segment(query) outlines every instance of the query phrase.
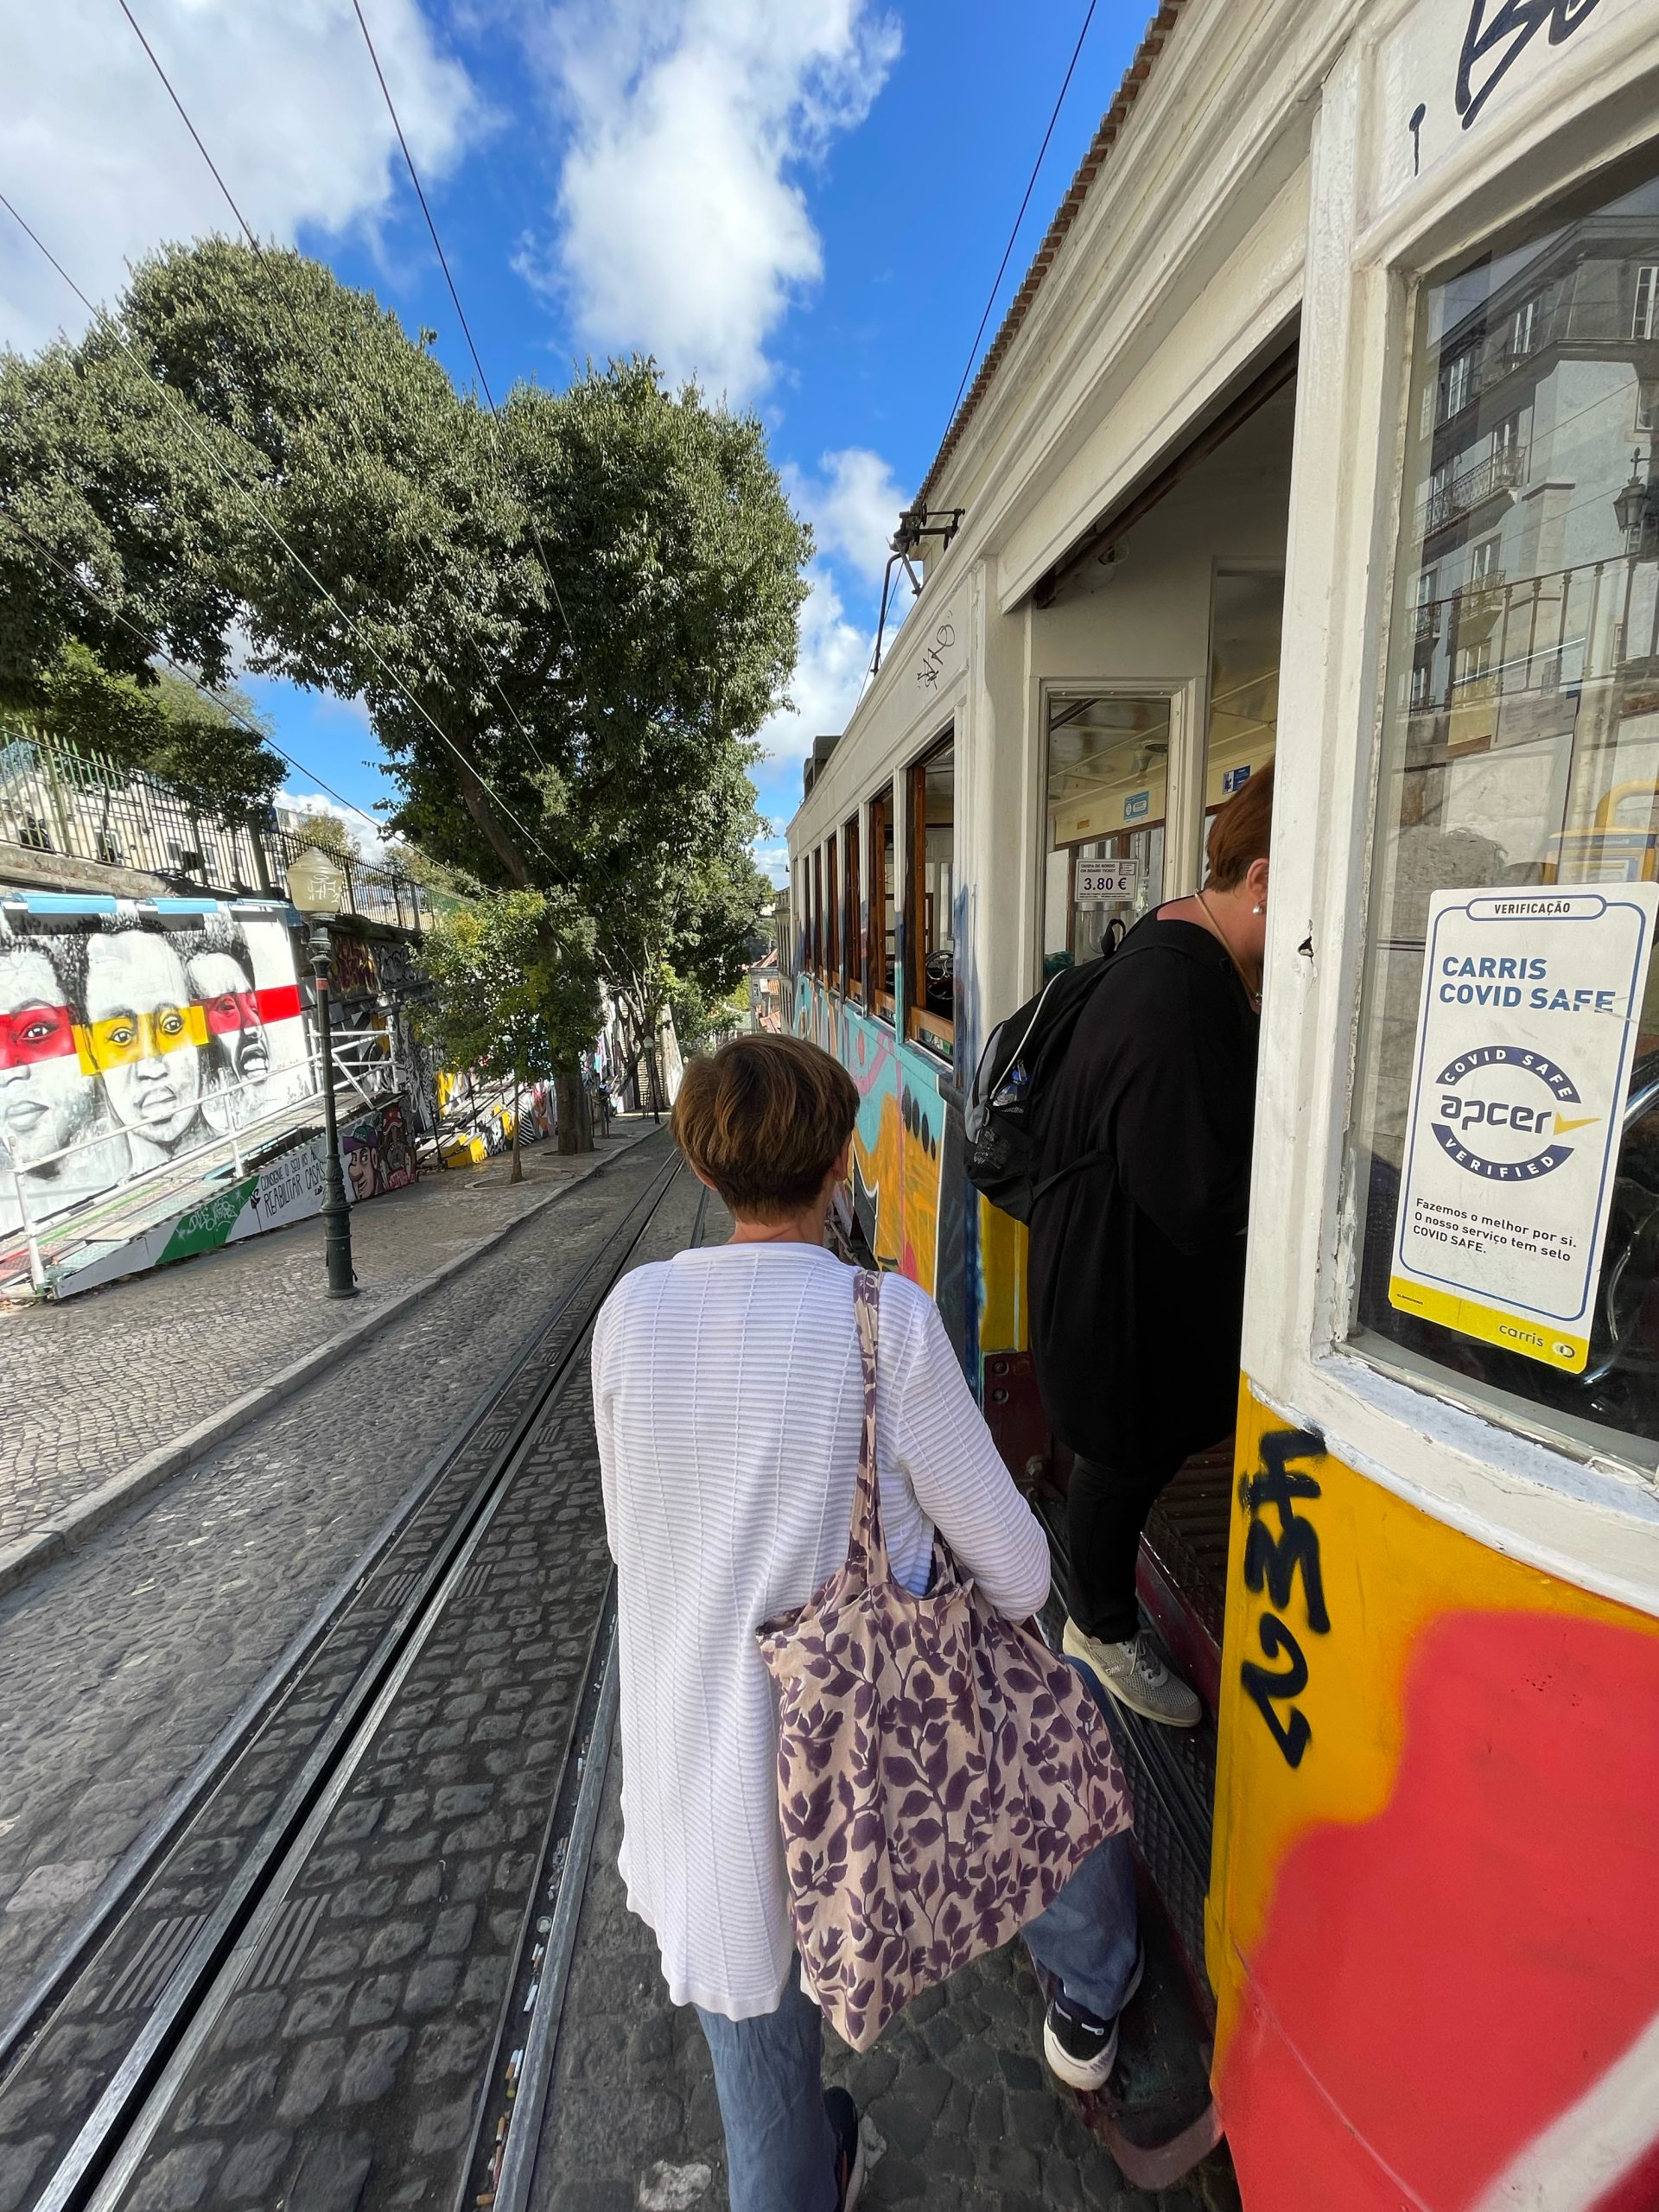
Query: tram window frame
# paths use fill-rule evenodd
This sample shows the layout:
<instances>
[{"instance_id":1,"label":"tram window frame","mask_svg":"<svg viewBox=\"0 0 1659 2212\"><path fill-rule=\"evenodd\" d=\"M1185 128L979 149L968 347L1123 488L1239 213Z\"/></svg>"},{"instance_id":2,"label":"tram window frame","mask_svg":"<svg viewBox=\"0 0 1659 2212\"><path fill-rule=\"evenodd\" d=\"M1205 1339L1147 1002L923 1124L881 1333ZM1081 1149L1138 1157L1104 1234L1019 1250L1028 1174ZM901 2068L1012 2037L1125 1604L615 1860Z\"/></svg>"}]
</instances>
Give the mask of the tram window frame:
<instances>
[{"instance_id":1,"label":"tram window frame","mask_svg":"<svg viewBox=\"0 0 1659 2212\"><path fill-rule=\"evenodd\" d=\"M871 797L868 805L870 864L866 963L868 979L869 1003L874 1012L893 1023L896 1019L897 855L894 820L895 784L891 782ZM890 931L887 918L891 912L894 924Z\"/></svg>"},{"instance_id":2,"label":"tram window frame","mask_svg":"<svg viewBox=\"0 0 1659 2212\"><path fill-rule=\"evenodd\" d=\"M955 725L939 736L906 771L906 993L905 1036L947 1061L954 1061L956 1036L954 964L951 990L952 1011L948 1016L928 1007L925 971L928 960L938 949L938 916L932 904L937 895L927 891L927 779L946 756L951 760L952 809L950 825L950 897L954 900L957 875L956 820L954 798ZM954 949L954 917L950 917L951 943Z\"/></svg>"},{"instance_id":3,"label":"tram window frame","mask_svg":"<svg viewBox=\"0 0 1659 2212\"><path fill-rule=\"evenodd\" d=\"M1391 1008L1417 1006L1420 986L1401 959L1425 944L1431 892L1558 884L1573 889L1624 877L1596 873L1587 841L1607 832L1573 827L1592 817L1600 772L1618 788L1618 765L1599 728L1567 729L1545 734L1564 754L1564 789L1539 801L1537 835L1495 842L1487 873L1476 873L1484 855L1461 853L1447 874L1389 866L1389 848L1409 835L1473 844L1491 823L1460 821L1455 805L1415 811L1404 793L1408 778L1424 785L1468 760L1514 757L1454 695L1465 686L1475 706L1495 721L1506 699L1526 699L1534 663L1561 658L1549 645L1510 648L1510 602L1553 584L1560 632L1581 662L1556 667L1554 685L1582 700L1611 676L1591 662L1602 637L1593 619L1574 620L1570 593L1584 572L1652 562L1651 539L1635 544L1613 502L1622 486L1628 428L1604 439L1606 474L1592 478L1604 534L1567 568L1464 577L1440 575L1422 601L1413 568L1428 563L1421 543L1451 526L1432 505L1457 467L1433 454L1444 430L1420 410L1420 434L1396 455L1397 521L1380 657L1384 721L1364 837L1376 855L1363 934L1357 1061L1344 1101L1342 1228L1337 1276L1345 1287L1325 1322L1328 1349L1392 1382L1402 1382L1578 1460L1638 1468L1649 1476L1659 1461L1659 1396L1620 1372L1602 1332L1614 1245L1605 1248L1588 1324L1592 1339L1582 1383L1574 1370L1528 1359L1490 1339L1395 1304L1389 1285L1398 1248L1398 1128L1413 1090L1418 1019L1391 1018ZM1449 309L1469 318L1484 310L1465 281L1495 269L1494 297L1514 281L1520 252L1548 253L1554 241L1617 212L1634 188L1659 186L1659 146L1653 143L1530 205L1413 283L1401 360L1409 423L1412 399L1432 385L1435 317ZM1482 619L1497 606L1501 647L1433 632L1440 664L1436 681L1412 682L1423 603L1448 609L1463 595ZM1408 734L1411 716L1433 713L1441 691L1446 732L1439 758L1426 738ZM1529 328L1525 358L1570 351L1544 321L1541 331ZM1649 969L1642 1027L1654 1034L1658 958ZM1527 458L1540 483L1549 480L1554 460L1546 444ZM1646 591L1643 628L1659 636L1659 588ZM1573 452L1575 488L1586 473L1587 435L1580 427ZM1468 528L1456 548L1460 561L1483 533ZM1568 874L1563 859L1576 838L1586 846ZM1643 214L1659 234L1659 198ZM1624 393L1611 385L1599 404L1610 405ZM1627 1126L1619 1157L1621 1166L1633 1131ZM1454 705L1468 727L1452 724ZM1427 512L1428 531L1413 524Z\"/></svg>"},{"instance_id":4,"label":"tram window frame","mask_svg":"<svg viewBox=\"0 0 1659 2212\"><path fill-rule=\"evenodd\" d=\"M832 833L824 842L825 901L824 918L825 947L825 980L828 987L838 993L842 990L840 912L837 889L838 871L836 835Z\"/></svg>"},{"instance_id":5,"label":"tram window frame","mask_svg":"<svg viewBox=\"0 0 1659 2212\"><path fill-rule=\"evenodd\" d=\"M842 891L844 904L845 995L861 1005L864 1001L864 931L862 926L861 881L861 818L856 813L843 824L841 836L843 850Z\"/></svg>"},{"instance_id":6,"label":"tram window frame","mask_svg":"<svg viewBox=\"0 0 1659 2212\"><path fill-rule=\"evenodd\" d=\"M813 849L811 859L812 925L811 931L811 966L813 974L821 982L823 979L823 852L821 845Z\"/></svg>"}]
</instances>

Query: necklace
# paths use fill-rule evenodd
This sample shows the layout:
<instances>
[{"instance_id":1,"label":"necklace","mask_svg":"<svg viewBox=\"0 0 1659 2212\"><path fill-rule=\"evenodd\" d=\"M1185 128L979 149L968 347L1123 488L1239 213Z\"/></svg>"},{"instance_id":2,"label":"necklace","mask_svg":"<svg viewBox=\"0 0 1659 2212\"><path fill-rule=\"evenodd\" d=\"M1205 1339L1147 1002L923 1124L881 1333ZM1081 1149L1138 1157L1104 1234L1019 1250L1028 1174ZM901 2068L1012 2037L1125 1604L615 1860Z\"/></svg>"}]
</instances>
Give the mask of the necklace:
<instances>
[{"instance_id":1,"label":"necklace","mask_svg":"<svg viewBox=\"0 0 1659 2212\"><path fill-rule=\"evenodd\" d=\"M1200 889L1195 896L1210 927L1229 955L1252 1010L1257 1014L1261 1012L1262 995L1259 987L1252 987L1244 969L1225 931L1211 909L1204 891Z\"/></svg>"}]
</instances>

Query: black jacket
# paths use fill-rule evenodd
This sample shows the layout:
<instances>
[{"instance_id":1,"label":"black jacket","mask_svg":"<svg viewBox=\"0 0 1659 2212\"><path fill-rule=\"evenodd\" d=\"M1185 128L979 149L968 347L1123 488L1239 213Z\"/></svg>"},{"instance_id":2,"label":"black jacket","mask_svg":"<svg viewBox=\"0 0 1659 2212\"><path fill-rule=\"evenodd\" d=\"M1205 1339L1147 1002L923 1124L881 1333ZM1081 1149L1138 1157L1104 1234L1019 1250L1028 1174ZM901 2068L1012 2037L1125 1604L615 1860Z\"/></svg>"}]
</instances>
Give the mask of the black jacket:
<instances>
[{"instance_id":1,"label":"black jacket","mask_svg":"<svg viewBox=\"0 0 1659 2212\"><path fill-rule=\"evenodd\" d=\"M1039 1198L1031 1226L1028 1286L1036 1373L1049 1423L1060 1440L1089 1459L1154 1471L1221 1440L1235 1425L1259 1022L1227 951L1200 925L1151 917L1131 932L1083 1011L1045 1113L1040 1172L1048 1176L1097 1147L1107 1154Z\"/></svg>"}]
</instances>

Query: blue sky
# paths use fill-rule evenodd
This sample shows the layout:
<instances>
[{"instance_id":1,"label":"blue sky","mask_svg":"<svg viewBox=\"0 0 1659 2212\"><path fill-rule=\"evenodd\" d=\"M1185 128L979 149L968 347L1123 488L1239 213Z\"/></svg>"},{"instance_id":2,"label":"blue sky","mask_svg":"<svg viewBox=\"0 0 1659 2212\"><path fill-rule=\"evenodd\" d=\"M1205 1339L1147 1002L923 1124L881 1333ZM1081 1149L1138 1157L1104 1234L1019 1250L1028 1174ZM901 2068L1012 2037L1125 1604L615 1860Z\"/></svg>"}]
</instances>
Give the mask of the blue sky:
<instances>
[{"instance_id":1,"label":"blue sky","mask_svg":"<svg viewBox=\"0 0 1659 2212\"><path fill-rule=\"evenodd\" d=\"M585 356L638 348L760 413L797 505L819 531L791 715L767 726L760 804L780 830L799 795L799 755L816 733L841 728L869 658L887 533L942 438L982 308L1084 20L1088 0L362 0L496 397L522 376L561 384ZM137 15L247 217L264 233L298 242L416 325L436 327L440 358L465 383L472 364L393 139L349 0L131 0ZM0 92L0 184L94 297L118 288L124 260L162 240L226 227L229 213L114 0L0 0L10 61ZM1144 28L1147 0L1100 0L983 340L991 336ZM355 704L250 679L283 744L303 766L289 787L322 804L317 777L365 810L391 794L366 720ZM74 302L0 217L0 340L27 347L79 319Z\"/></svg>"}]
</instances>

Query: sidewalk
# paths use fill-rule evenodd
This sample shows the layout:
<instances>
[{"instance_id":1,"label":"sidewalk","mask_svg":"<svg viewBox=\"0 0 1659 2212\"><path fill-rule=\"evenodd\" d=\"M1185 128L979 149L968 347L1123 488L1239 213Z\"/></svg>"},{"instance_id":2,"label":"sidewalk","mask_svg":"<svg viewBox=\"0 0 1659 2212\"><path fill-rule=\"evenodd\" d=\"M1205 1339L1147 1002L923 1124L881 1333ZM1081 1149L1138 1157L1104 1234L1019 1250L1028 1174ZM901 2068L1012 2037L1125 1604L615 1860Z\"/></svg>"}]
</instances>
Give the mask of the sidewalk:
<instances>
[{"instance_id":1,"label":"sidewalk","mask_svg":"<svg viewBox=\"0 0 1659 2212\"><path fill-rule=\"evenodd\" d=\"M0 1552L21 1541L158 1448L164 1447L345 1331L360 1329L449 1263L485 1250L515 1224L652 1131L649 1117L629 1117L591 1154L559 1156L550 1141L524 1151L524 1181L509 1184L510 1160L423 1176L414 1185L353 1207L351 1230L360 1294L350 1301L326 1297L321 1221L311 1220L68 1300L0 1308L0 1364L8 1416L0 1437Z\"/></svg>"},{"instance_id":2,"label":"sidewalk","mask_svg":"<svg viewBox=\"0 0 1659 2212\"><path fill-rule=\"evenodd\" d=\"M944 2212L1236 2212L1237 2197L1222 2155L1207 2161L1185 2183L1151 2196L1130 2188L1039 2061L1041 2007L1034 1977L1015 1944L956 1974L944 1990L927 1993L861 2057L826 2034L825 2078L848 2087L865 2117L867 2155L876 2154L861 2202L871 2208L905 2204ZM709 2055L693 2012L671 2005L652 1933L627 1910L619 1872L620 1752L613 1745L563 2012L553 2082L535 2170L530 2212L722 2212L727 2202L723 2145Z\"/></svg>"}]
</instances>

